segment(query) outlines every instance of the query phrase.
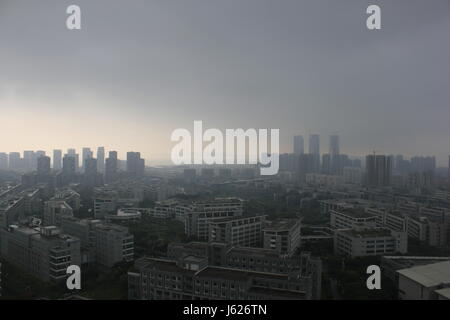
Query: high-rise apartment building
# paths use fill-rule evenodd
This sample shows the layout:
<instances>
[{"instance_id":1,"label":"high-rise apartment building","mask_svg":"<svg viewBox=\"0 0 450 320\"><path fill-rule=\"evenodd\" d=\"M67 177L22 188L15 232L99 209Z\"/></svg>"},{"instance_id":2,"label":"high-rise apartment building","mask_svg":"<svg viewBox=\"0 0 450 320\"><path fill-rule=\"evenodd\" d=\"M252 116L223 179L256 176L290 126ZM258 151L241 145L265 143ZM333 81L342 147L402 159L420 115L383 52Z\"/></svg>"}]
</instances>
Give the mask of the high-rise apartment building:
<instances>
[{"instance_id":1,"label":"high-rise apartment building","mask_svg":"<svg viewBox=\"0 0 450 320\"><path fill-rule=\"evenodd\" d=\"M304 154L304 140L303 136L299 135L295 136L294 135L293 146L293 150L294 154Z\"/></svg>"},{"instance_id":2,"label":"high-rise apartment building","mask_svg":"<svg viewBox=\"0 0 450 320\"><path fill-rule=\"evenodd\" d=\"M57 149L53 150L53 170L58 171L60 171L62 168L62 150L58 150Z\"/></svg>"},{"instance_id":3,"label":"high-rise apartment building","mask_svg":"<svg viewBox=\"0 0 450 320\"><path fill-rule=\"evenodd\" d=\"M391 158L385 155L377 155L368 155L366 158L366 179L367 185L372 186L388 186L391 184L392 172L392 165Z\"/></svg>"},{"instance_id":4,"label":"high-rise apartment building","mask_svg":"<svg viewBox=\"0 0 450 320\"><path fill-rule=\"evenodd\" d=\"M59 229L54 226L42 227L38 230L33 228L12 225L7 228L0 229L0 256L6 261L23 271L45 282L64 280L67 276L67 267L71 265L80 265L81 261L80 248L80 240L74 237L61 233Z\"/></svg>"},{"instance_id":5,"label":"high-rise apartment building","mask_svg":"<svg viewBox=\"0 0 450 320\"><path fill-rule=\"evenodd\" d=\"M17 171L22 169L22 161L21 156L19 152L10 152L9 155L9 169L13 171Z\"/></svg>"},{"instance_id":6,"label":"high-rise apartment building","mask_svg":"<svg viewBox=\"0 0 450 320\"><path fill-rule=\"evenodd\" d=\"M313 165L313 172L316 173L320 172L320 136L317 134L311 134L309 137L309 144L308 149L309 147L309 153L312 157Z\"/></svg>"},{"instance_id":7,"label":"high-rise apartment building","mask_svg":"<svg viewBox=\"0 0 450 320\"><path fill-rule=\"evenodd\" d=\"M139 152L128 152L127 155L127 173L132 177L140 177L144 175L145 169L145 163L144 159L141 159L140 154Z\"/></svg>"},{"instance_id":8,"label":"high-rise apartment building","mask_svg":"<svg viewBox=\"0 0 450 320\"><path fill-rule=\"evenodd\" d=\"M51 170L50 165L50 161L51 161L50 157L46 156L40 156L37 160L37 172L38 176L47 176L49 175Z\"/></svg>"},{"instance_id":9,"label":"high-rise apartment building","mask_svg":"<svg viewBox=\"0 0 450 320\"><path fill-rule=\"evenodd\" d=\"M99 173L104 173L105 169L105 148L103 147L98 147L97 152L97 169Z\"/></svg>"},{"instance_id":10,"label":"high-rise apartment building","mask_svg":"<svg viewBox=\"0 0 450 320\"><path fill-rule=\"evenodd\" d=\"M115 151L109 151L109 156L106 160L105 165L105 183L110 183L116 180L117 176L118 164L117 152Z\"/></svg>"},{"instance_id":11,"label":"high-rise apartment building","mask_svg":"<svg viewBox=\"0 0 450 320\"><path fill-rule=\"evenodd\" d=\"M0 154L0 170L8 170L8 155L6 153L2 152Z\"/></svg>"}]
</instances>

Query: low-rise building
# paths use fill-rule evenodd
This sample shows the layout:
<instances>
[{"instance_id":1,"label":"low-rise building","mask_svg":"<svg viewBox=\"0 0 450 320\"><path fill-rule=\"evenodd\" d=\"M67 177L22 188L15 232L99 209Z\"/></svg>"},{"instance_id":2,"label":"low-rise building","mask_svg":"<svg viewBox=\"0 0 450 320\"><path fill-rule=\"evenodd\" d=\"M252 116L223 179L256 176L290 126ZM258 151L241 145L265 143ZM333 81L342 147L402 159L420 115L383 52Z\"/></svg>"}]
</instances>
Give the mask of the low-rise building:
<instances>
[{"instance_id":1,"label":"low-rise building","mask_svg":"<svg viewBox=\"0 0 450 320\"><path fill-rule=\"evenodd\" d=\"M368 228L364 226L359 227L361 228L343 229L336 230L334 240L334 254L355 257L381 255L397 253L401 253L403 254L407 252L407 236L406 232L398 232L383 228Z\"/></svg>"},{"instance_id":2,"label":"low-rise building","mask_svg":"<svg viewBox=\"0 0 450 320\"><path fill-rule=\"evenodd\" d=\"M300 300L311 299L311 291L306 289L310 287L307 280L300 277L296 274L281 274L256 272L245 270L211 266L205 266L205 261L201 259L193 259L191 256L180 262L165 259L145 258L136 261L135 268L128 273L128 287L129 299L148 300L192 300L196 299L221 300L259 300L263 299Z\"/></svg>"},{"instance_id":3,"label":"low-rise building","mask_svg":"<svg viewBox=\"0 0 450 320\"><path fill-rule=\"evenodd\" d=\"M399 298L403 300L434 300L448 298L448 295L450 287L450 261L445 261L436 263L418 266L397 271L399 275L398 289L399 291Z\"/></svg>"},{"instance_id":4,"label":"low-rise building","mask_svg":"<svg viewBox=\"0 0 450 320\"><path fill-rule=\"evenodd\" d=\"M341 229L346 229L355 227L357 225L363 225L367 227L376 227L378 217L375 215L367 212L361 208L349 208L342 210L330 210L330 224L332 228Z\"/></svg>"},{"instance_id":5,"label":"low-rise building","mask_svg":"<svg viewBox=\"0 0 450 320\"><path fill-rule=\"evenodd\" d=\"M0 256L6 261L23 271L45 282L52 281L58 281L67 278L66 270L69 265L80 265L80 240L75 237L61 233L57 227L53 226L38 228L31 228L22 226L12 225L9 228L0 230Z\"/></svg>"},{"instance_id":6,"label":"low-rise building","mask_svg":"<svg viewBox=\"0 0 450 320\"><path fill-rule=\"evenodd\" d=\"M266 249L273 250L281 254L285 254L291 257L295 252L301 245L301 219L281 219L269 223L263 230L263 247Z\"/></svg>"},{"instance_id":7,"label":"low-rise building","mask_svg":"<svg viewBox=\"0 0 450 320\"><path fill-rule=\"evenodd\" d=\"M262 231L265 226L266 218L265 214L258 216L245 216L216 219L209 224L209 235L208 240L211 242L222 242L237 246L252 247L262 247Z\"/></svg>"}]
</instances>

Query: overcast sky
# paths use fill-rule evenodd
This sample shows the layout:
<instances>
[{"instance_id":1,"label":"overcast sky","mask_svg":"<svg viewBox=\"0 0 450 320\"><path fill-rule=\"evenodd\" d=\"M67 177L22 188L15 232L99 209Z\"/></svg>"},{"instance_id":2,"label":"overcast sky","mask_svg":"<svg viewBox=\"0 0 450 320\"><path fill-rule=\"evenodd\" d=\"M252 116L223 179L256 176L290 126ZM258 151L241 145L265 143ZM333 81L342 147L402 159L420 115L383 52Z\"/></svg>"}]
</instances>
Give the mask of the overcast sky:
<instances>
[{"instance_id":1,"label":"overcast sky","mask_svg":"<svg viewBox=\"0 0 450 320\"><path fill-rule=\"evenodd\" d=\"M445 165L450 149L450 0L397 0L393 1L327 0L62 0L45 1L0 0L0 151L44 150L105 146L107 150L118 149L120 158L129 150L140 151L146 159L157 161L170 159L170 133L177 128L192 129L194 120L203 120L205 127L224 128L280 128L282 151L291 151L293 134L321 134L321 152L327 152L329 135L338 132L341 138L341 152L362 156L371 152L413 155L436 155L440 165ZM71 4L80 5L82 12L82 31L69 31L66 27L66 7ZM382 30L370 31L366 28L366 9L369 4L379 4L382 10Z\"/></svg>"}]
</instances>

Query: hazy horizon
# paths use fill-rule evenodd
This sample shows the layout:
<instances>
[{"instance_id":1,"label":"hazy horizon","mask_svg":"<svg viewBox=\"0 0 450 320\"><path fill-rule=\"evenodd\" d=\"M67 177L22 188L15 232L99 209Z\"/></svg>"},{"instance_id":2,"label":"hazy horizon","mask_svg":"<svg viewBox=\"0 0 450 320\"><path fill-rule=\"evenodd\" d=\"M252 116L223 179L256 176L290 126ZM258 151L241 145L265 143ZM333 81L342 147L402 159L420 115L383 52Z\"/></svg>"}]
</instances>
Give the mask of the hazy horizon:
<instances>
[{"instance_id":1,"label":"hazy horizon","mask_svg":"<svg viewBox=\"0 0 450 320\"><path fill-rule=\"evenodd\" d=\"M328 151L328 136L337 132L340 136L341 153L363 157L375 150L380 154L435 155L439 166L447 166L450 149L450 44L447 37L450 26L450 1L435 0L432 4L417 0L375 1L382 8L382 29L372 32L365 27L366 7L374 1L290 0L235 0L221 1L191 0L181 1L97 1L77 0L82 12L82 31L70 31L65 27L66 9L73 1L42 1L0 0L0 108L2 123L0 127L0 152L22 152L26 150L45 150L50 157L54 149L92 147L105 146L106 151L117 150L122 160L127 151L139 151L148 163L163 163L170 160L171 132L178 128L193 129L193 120L202 120L206 128L280 128L280 152L291 152L293 135L304 135L306 152L309 134L321 134L321 153Z\"/></svg>"}]
</instances>

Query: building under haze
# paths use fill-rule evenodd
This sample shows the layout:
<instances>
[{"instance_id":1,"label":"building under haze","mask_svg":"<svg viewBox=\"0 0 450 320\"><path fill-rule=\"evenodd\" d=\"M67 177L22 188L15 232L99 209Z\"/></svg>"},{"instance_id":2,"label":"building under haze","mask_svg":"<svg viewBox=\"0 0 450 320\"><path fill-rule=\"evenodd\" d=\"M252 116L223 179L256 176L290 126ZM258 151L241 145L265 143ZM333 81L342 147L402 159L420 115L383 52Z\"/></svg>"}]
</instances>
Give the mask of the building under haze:
<instances>
[{"instance_id":1,"label":"building under haze","mask_svg":"<svg viewBox=\"0 0 450 320\"><path fill-rule=\"evenodd\" d=\"M375 187L384 186L388 186L391 184L392 172L392 165L391 158L385 155L378 155L372 154L374 155L366 155L366 179L367 185Z\"/></svg>"},{"instance_id":2,"label":"building under haze","mask_svg":"<svg viewBox=\"0 0 450 320\"><path fill-rule=\"evenodd\" d=\"M99 173L104 173L105 169L105 151L104 147L98 147L97 152L97 169Z\"/></svg>"},{"instance_id":3,"label":"building under haze","mask_svg":"<svg viewBox=\"0 0 450 320\"><path fill-rule=\"evenodd\" d=\"M104 174L105 179L105 183L110 183L116 180L117 176L118 167L118 163L117 152L115 151L110 151L109 153L109 157L106 159L105 164L105 176Z\"/></svg>"},{"instance_id":4,"label":"building under haze","mask_svg":"<svg viewBox=\"0 0 450 320\"><path fill-rule=\"evenodd\" d=\"M309 137L309 143L308 147L309 149L309 153L312 157L313 165L313 172L316 173L320 172L320 136L317 134L311 134Z\"/></svg>"},{"instance_id":5,"label":"building under haze","mask_svg":"<svg viewBox=\"0 0 450 320\"><path fill-rule=\"evenodd\" d=\"M294 135L293 146L293 150L294 154L304 154L304 140L303 136L299 135L295 136Z\"/></svg>"},{"instance_id":6,"label":"building under haze","mask_svg":"<svg viewBox=\"0 0 450 320\"><path fill-rule=\"evenodd\" d=\"M141 177L144 175L145 169L145 160L141 158L140 153L138 152L128 152L127 155L127 172L130 177L135 177L133 178Z\"/></svg>"},{"instance_id":7,"label":"building under haze","mask_svg":"<svg viewBox=\"0 0 450 320\"><path fill-rule=\"evenodd\" d=\"M57 149L53 150L53 170L58 171L60 171L62 168L62 150L58 150Z\"/></svg>"}]
</instances>

